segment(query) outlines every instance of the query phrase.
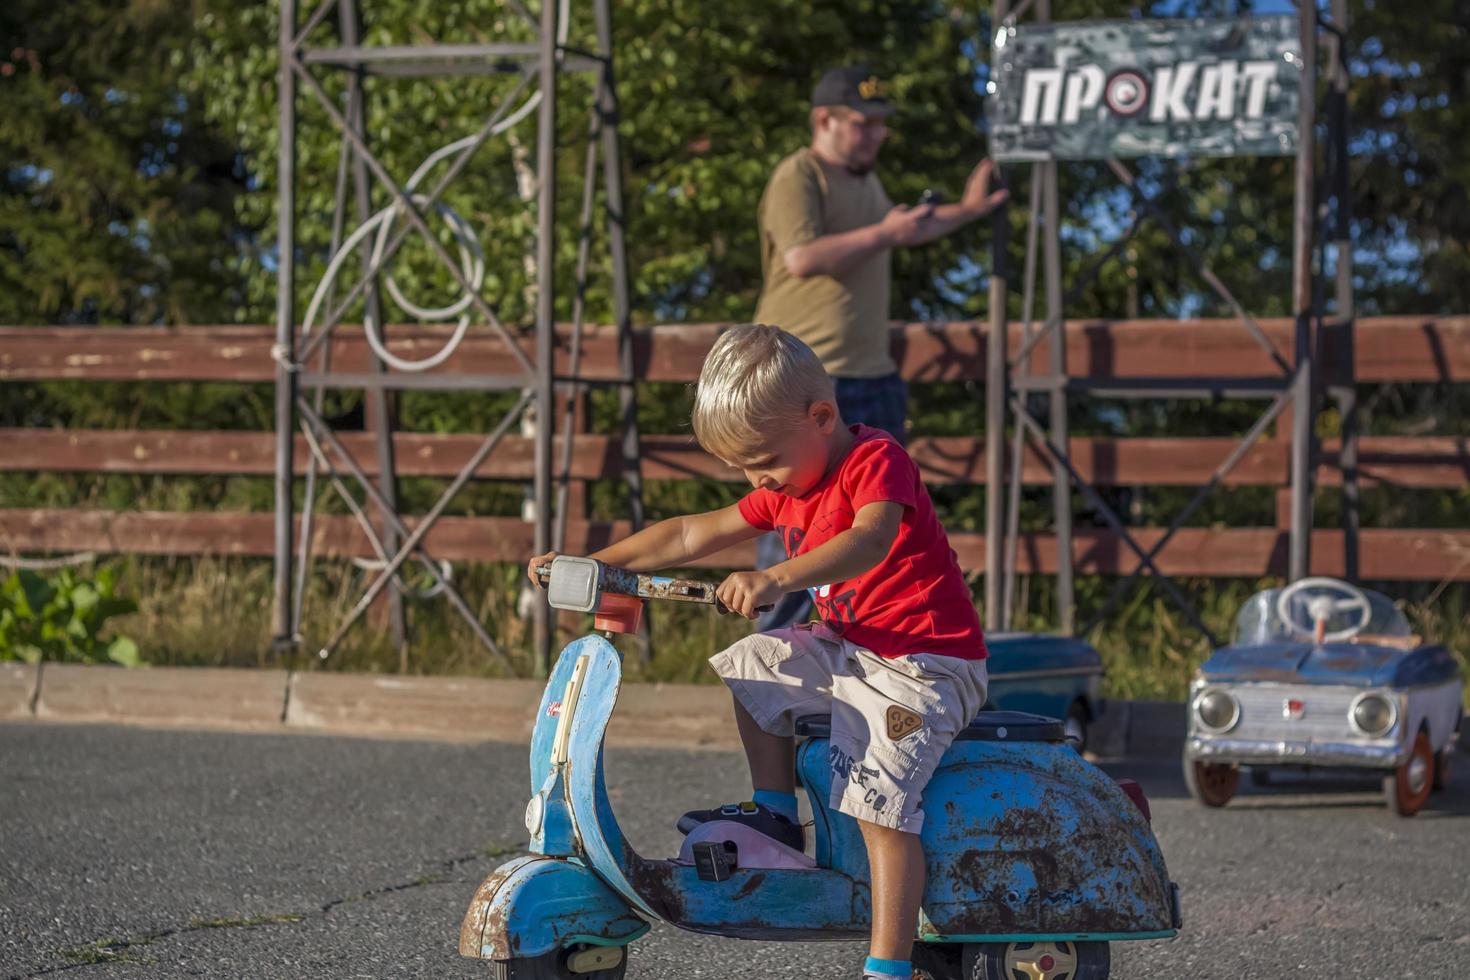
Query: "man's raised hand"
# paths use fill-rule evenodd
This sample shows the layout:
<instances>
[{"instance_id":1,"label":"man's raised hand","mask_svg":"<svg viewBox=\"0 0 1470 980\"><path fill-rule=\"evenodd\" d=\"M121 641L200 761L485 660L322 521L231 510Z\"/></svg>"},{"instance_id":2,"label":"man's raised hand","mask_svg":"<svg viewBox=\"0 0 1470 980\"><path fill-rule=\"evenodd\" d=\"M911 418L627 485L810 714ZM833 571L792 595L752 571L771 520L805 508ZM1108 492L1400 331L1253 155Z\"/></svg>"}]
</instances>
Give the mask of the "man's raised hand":
<instances>
[{"instance_id":1,"label":"man's raised hand","mask_svg":"<svg viewBox=\"0 0 1470 980\"><path fill-rule=\"evenodd\" d=\"M967 181L961 201L968 211L976 218L989 214L1009 197L1009 191L1003 187L993 191L990 184L995 176L995 162L988 158L981 161L972 172Z\"/></svg>"}]
</instances>

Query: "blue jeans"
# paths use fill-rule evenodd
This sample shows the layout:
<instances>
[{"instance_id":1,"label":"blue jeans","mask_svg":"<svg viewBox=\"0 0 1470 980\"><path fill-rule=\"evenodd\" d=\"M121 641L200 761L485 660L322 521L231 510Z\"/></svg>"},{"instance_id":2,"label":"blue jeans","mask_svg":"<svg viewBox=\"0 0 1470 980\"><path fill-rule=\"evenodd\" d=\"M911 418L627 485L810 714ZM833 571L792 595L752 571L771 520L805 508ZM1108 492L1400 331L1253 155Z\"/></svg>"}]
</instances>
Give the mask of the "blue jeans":
<instances>
[{"instance_id":1,"label":"blue jeans","mask_svg":"<svg viewBox=\"0 0 1470 980\"><path fill-rule=\"evenodd\" d=\"M838 409L847 425L859 423L887 431L902 445L905 441L905 428L907 409L907 385L898 374L875 378L834 378ZM786 595L757 620L758 629L763 632L807 621L811 616L812 602L809 594L805 591ZM765 569L788 559L784 546L778 534L768 532L757 540L757 568Z\"/></svg>"}]
</instances>

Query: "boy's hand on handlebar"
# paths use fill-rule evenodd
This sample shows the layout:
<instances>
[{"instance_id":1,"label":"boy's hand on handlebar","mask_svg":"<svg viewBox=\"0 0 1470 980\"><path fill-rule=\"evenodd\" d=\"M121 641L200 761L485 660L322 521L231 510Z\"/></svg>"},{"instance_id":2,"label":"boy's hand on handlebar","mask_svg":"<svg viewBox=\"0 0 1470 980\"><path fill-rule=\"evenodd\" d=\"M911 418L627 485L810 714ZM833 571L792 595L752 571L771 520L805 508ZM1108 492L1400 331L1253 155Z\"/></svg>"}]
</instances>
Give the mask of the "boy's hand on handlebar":
<instances>
[{"instance_id":1,"label":"boy's hand on handlebar","mask_svg":"<svg viewBox=\"0 0 1470 980\"><path fill-rule=\"evenodd\" d=\"M755 619L761 607L769 607L781 599L786 592L767 571L745 571L732 573L719 586L716 593L720 601L731 610L748 619Z\"/></svg>"},{"instance_id":2,"label":"boy's hand on handlebar","mask_svg":"<svg viewBox=\"0 0 1470 980\"><path fill-rule=\"evenodd\" d=\"M552 551L540 556L534 557L528 562L527 573L528 577L532 583L538 587L542 587L542 584L537 575L537 570L543 565L548 565L558 556L558 552Z\"/></svg>"}]
</instances>

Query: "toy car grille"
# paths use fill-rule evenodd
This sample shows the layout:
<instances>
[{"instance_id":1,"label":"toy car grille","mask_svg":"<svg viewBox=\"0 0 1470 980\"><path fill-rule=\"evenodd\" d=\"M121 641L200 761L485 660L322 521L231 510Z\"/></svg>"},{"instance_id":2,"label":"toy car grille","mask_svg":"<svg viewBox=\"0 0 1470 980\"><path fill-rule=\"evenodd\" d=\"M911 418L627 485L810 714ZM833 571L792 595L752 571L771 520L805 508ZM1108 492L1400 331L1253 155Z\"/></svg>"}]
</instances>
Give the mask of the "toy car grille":
<instances>
[{"instance_id":1,"label":"toy car grille","mask_svg":"<svg viewBox=\"0 0 1470 980\"><path fill-rule=\"evenodd\" d=\"M1348 715L1353 699L1363 692L1360 688L1312 687L1299 685L1251 684L1231 689L1241 705L1241 719L1231 734L1244 737L1298 740L1305 738L1336 739L1361 737L1351 726ZM1289 717L1287 701L1299 702L1298 717Z\"/></svg>"}]
</instances>

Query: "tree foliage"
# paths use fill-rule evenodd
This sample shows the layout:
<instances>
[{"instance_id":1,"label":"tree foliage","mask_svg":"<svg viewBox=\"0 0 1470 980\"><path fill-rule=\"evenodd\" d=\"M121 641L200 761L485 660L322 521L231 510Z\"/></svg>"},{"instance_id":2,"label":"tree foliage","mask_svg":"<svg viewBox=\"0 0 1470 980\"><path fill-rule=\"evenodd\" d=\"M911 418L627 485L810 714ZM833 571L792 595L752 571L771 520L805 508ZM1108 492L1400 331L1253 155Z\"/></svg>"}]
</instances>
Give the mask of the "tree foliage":
<instances>
[{"instance_id":1,"label":"tree foliage","mask_svg":"<svg viewBox=\"0 0 1470 980\"><path fill-rule=\"evenodd\" d=\"M268 322L274 309L277 4L266 0L81 0L63 5L18 0L0 13L0 319L9 322ZM983 7L899 2L630 0L613 5L636 314L643 322L748 317L760 284L754 206L774 163L807 140L806 101L813 79L828 65L866 59L888 77L901 107L879 169L895 201L913 200L926 186L956 196L970 167L984 152L982 91L990 23ZM1470 201L1462 146L1470 133L1466 21L1454 0L1436 0L1409 22L1378 0L1351 3L1353 187L1359 308L1367 312L1453 312L1470 306ZM1290 303L1291 160L1138 161L1141 185L1256 314L1283 313ZM488 256L485 295L507 322L526 323L534 296L529 251L534 243L534 113L510 132L489 140L445 198L480 233ZM434 149L473 131L515 88L515 75L433 80L367 79L367 140L400 182ZM1080 315L1220 314L1227 311L1157 222L1144 221L1136 240L1068 309ZM983 316L988 231L978 226L925 248L897 253L894 316ZM534 29L508 0L375 0L362 4L366 43L531 41ZM323 111L303 92L298 160L300 300L308 299L328 258L340 144ZM1070 284L1129 223L1134 204L1099 164L1063 167L1065 253ZM569 313L589 79L583 75L562 86L560 304ZM442 302L454 290L428 249L412 240L392 269L411 298ZM1159 0L1149 14L1218 16L1263 7L1263 1ZM1118 0L1057 0L1056 19L1138 16L1140 6ZM1018 281L1029 174L1013 166L1011 257ZM587 291L593 319L610 315L605 257ZM573 3L572 47L593 45L590 4ZM338 106L346 89L343 74L319 67L313 71ZM334 44L338 25L330 16L307 41ZM391 203L385 188L373 186L373 209Z\"/></svg>"},{"instance_id":2,"label":"tree foliage","mask_svg":"<svg viewBox=\"0 0 1470 980\"><path fill-rule=\"evenodd\" d=\"M0 6L0 323L187 323L213 320L238 301L239 244L249 237L233 207L234 196L245 187L245 172L232 143L203 123L200 108L183 93L177 71L163 55L184 45L194 33L194 6L181 0L72 0L66 3L16 0Z\"/></svg>"},{"instance_id":3,"label":"tree foliage","mask_svg":"<svg viewBox=\"0 0 1470 980\"><path fill-rule=\"evenodd\" d=\"M883 176L895 200L913 199L929 185L957 196L970 169L984 153L974 40L981 26L976 17L938 4L757 1L734 4L641 2L615 4L616 53L636 310L642 321L747 317L760 285L754 206L775 163L809 139L805 105L814 79L827 66L864 59L886 74L903 109L884 155ZM275 4L217 4L200 19L189 78L215 124L233 126L257 182L239 201L242 223L264 229L263 249L273 238L275 127ZM482 234L489 271L486 294L505 321L526 322L533 297L525 255L534 245L534 114L504 136L491 139L444 198ZM437 147L469 133L515 88L514 76L429 82L366 78L368 142L400 182ZM429 4L391 1L364 5L364 33L369 42L533 40L531 29L503 0ZM328 257L339 140L313 96L303 93L298 148L299 242L304 302ZM562 186L557 276L570 284L591 86L585 76L563 82L559 166ZM970 304L940 304L940 277L975 243L964 236L898 258L898 293L917 310L955 312ZM395 269L410 295L447 296L447 279L424 249L416 246ZM594 45L589 4L574 4L570 44L581 49ZM610 316L605 258L587 293L592 318ZM263 314L274 283L253 278L250 304ZM329 96L342 99L343 79L318 70ZM334 43L334 25L327 23L311 37L316 44ZM390 202L383 187L374 186L374 209ZM571 286L558 290L564 316L571 304Z\"/></svg>"}]
</instances>

